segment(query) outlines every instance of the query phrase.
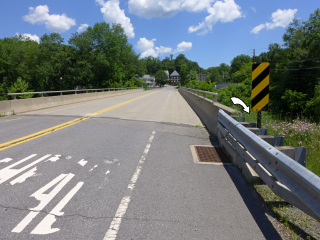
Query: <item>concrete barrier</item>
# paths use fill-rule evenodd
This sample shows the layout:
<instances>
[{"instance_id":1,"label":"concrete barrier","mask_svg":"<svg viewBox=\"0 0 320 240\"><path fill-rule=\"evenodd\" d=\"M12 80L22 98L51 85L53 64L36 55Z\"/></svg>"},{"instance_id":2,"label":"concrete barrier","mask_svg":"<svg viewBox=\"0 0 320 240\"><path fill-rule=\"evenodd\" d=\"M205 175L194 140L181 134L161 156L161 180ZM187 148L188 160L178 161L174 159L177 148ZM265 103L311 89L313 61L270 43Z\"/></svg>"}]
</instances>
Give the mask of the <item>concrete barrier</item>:
<instances>
[{"instance_id":1,"label":"concrete barrier","mask_svg":"<svg viewBox=\"0 0 320 240\"><path fill-rule=\"evenodd\" d=\"M127 94L137 92L143 91L143 89L129 89L131 90L109 91L90 93L83 93L64 95L45 97L34 98L22 99L11 100L5 101L0 101L0 114L5 115L9 115L13 114L13 112L17 113L21 113L36 110L53 107L70 104L98 99Z\"/></svg>"},{"instance_id":2,"label":"concrete barrier","mask_svg":"<svg viewBox=\"0 0 320 240\"><path fill-rule=\"evenodd\" d=\"M238 111L236 110L221 104L205 98L190 92L184 90L180 88L179 92L184 98L206 126L210 134L217 136L217 132L218 112L221 108L222 109L227 113L230 115L236 114Z\"/></svg>"}]
</instances>

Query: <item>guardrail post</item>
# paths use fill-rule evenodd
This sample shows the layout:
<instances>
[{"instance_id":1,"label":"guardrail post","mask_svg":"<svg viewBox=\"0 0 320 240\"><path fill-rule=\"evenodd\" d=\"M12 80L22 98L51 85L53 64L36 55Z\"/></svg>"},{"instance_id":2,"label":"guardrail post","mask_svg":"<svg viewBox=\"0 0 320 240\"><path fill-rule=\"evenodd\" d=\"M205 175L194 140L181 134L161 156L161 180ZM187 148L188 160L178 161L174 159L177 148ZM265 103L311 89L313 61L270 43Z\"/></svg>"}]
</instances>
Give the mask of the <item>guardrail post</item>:
<instances>
[{"instance_id":1,"label":"guardrail post","mask_svg":"<svg viewBox=\"0 0 320 240\"><path fill-rule=\"evenodd\" d=\"M60 91L60 95L63 95L62 91L61 93Z\"/></svg>"},{"instance_id":2,"label":"guardrail post","mask_svg":"<svg viewBox=\"0 0 320 240\"><path fill-rule=\"evenodd\" d=\"M207 93L204 93L204 98L207 98Z\"/></svg>"},{"instance_id":3,"label":"guardrail post","mask_svg":"<svg viewBox=\"0 0 320 240\"><path fill-rule=\"evenodd\" d=\"M14 97L14 100L16 100L16 95L12 96Z\"/></svg>"},{"instance_id":4,"label":"guardrail post","mask_svg":"<svg viewBox=\"0 0 320 240\"><path fill-rule=\"evenodd\" d=\"M214 99L213 102L217 102L217 95L213 95Z\"/></svg>"},{"instance_id":5,"label":"guardrail post","mask_svg":"<svg viewBox=\"0 0 320 240\"><path fill-rule=\"evenodd\" d=\"M43 97L43 93L41 93L41 97Z\"/></svg>"}]
</instances>

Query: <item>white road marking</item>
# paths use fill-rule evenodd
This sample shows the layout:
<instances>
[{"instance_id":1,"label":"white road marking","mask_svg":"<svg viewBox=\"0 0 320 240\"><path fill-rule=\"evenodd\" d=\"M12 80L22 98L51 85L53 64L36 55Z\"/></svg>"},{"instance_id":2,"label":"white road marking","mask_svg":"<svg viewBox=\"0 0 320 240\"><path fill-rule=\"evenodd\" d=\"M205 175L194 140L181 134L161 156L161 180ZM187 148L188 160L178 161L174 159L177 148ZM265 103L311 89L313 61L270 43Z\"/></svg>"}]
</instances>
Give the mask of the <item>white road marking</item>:
<instances>
[{"instance_id":1,"label":"white road marking","mask_svg":"<svg viewBox=\"0 0 320 240\"><path fill-rule=\"evenodd\" d=\"M90 172L99 165L95 165L92 169L90 169L89 173Z\"/></svg>"},{"instance_id":2,"label":"white road marking","mask_svg":"<svg viewBox=\"0 0 320 240\"><path fill-rule=\"evenodd\" d=\"M27 178L31 177L36 175L36 173L35 173L37 169L37 167L34 167L34 168L28 171L22 175L11 181L10 184L13 185L17 183L21 183L25 181L26 181Z\"/></svg>"},{"instance_id":3,"label":"white road marking","mask_svg":"<svg viewBox=\"0 0 320 240\"><path fill-rule=\"evenodd\" d=\"M61 155L54 155L56 156L49 158L51 159L46 160L45 162L49 161L54 162L58 161L60 159Z\"/></svg>"},{"instance_id":4,"label":"white road marking","mask_svg":"<svg viewBox=\"0 0 320 240\"><path fill-rule=\"evenodd\" d=\"M67 156L66 159L68 160L72 158L72 156Z\"/></svg>"},{"instance_id":5,"label":"white road marking","mask_svg":"<svg viewBox=\"0 0 320 240\"><path fill-rule=\"evenodd\" d=\"M85 164L89 161L85 161L84 159L81 160L77 163L82 166L87 165Z\"/></svg>"},{"instance_id":6,"label":"white road marking","mask_svg":"<svg viewBox=\"0 0 320 240\"><path fill-rule=\"evenodd\" d=\"M121 223L122 219L125 214L131 200L131 195L142 169L142 165L145 161L147 155L149 151L156 131L153 131L152 134L149 139L148 143L146 147L135 171L128 186L127 193L122 199L114 217L109 227L108 231L107 231L103 240L115 240L117 236Z\"/></svg>"},{"instance_id":7,"label":"white road marking","mask_svg":"<svg viewBox=\"0 0 320 240\"><path fill-rule=\"evenodd\" d=\"M34 208L30 208L31 212L11 231L13 232L20 233L38 214L61 190L75 175L71 173L67 174L62 174L60 175L44 186L30 196L35 198L40 202L38 206ZM53 190L49 193L48 194L44 194L47 190L53 187L54 186L55 186Z\"/></svg>"},{"instance_id":8,"label":"white road marking","mask_svg":"<svg viewBox=\"0 0 320 240\"><path fill-rule=\"evenodd\" d=\"M6 181L22 172L27 169L30 168L40 162L52 155L50 154L46 155L43 157L23 167L19 169L11 169L14 167L32 158L38 154L33 154L28 157L21 160L4 168L0 170L0 184L1 184Z\"/></svg>"},{"instance_id":9,"label":"white road marking","mask_svg":"<svg viewBox=\"0 0 320 240\"><path fill-rule=\"evenodd\" d=\"M111 161L107 160L105 160L103 161L107 164L113 164L119 161L118 159L115 159Z\"/></svg>"},{"instance_id":10,"label":"white road marking","mask_svg":"<svg viewBox=\"0 0 320 240\"><path fill-rule=\"evenodd\" d=\"M106 176L109 172L110 174L110 170L109 169L106 173Z\"/></svg>"},{"instance_id":11,"label":"white road marking","mask_svg":"<svg viewBox=\"0 0 320 240\"><path fill-rule=\"evenodd\" d=\"M79 190L82 186L85 183L81 182L80 182L66 195L42 221L37 225L31 233L32 234L50 234L56 232L60 230L59 228L52 228L52 224L56 221L56 217L54 216L61 216L65 213L60 211L65 207L65 206Z\"/></svg>"},{"instance_id":12,"label":"white road marking","mask_svg":"<svg viewBox=\"0 0 320 240\"><path fill-rule=\"evenodd\" d=\"M12 158L6 158L2 160L0 160L0 163L6 163L12 160Z\"/></svg>"}]
</instances>

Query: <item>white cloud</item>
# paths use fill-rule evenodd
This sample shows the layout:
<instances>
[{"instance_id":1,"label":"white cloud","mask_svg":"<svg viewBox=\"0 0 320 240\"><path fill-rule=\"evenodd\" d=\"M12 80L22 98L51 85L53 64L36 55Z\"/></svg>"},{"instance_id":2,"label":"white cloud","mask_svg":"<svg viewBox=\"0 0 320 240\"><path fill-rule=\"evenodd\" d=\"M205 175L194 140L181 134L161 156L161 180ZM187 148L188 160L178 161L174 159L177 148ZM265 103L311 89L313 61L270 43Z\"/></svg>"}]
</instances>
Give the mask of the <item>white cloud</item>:
<instances>
[{"instance_id":1,"label":"white cloud","mask_svg":"<svg viewBox=\"0 0 320 240\"><path fill-rule=\"evenodd\" d=\"M160 55L172 53L188 51L192 48L192 43L183 41L177 45L177 50L176 48L173 52L173 48L161 46L159 47L154 47L156 39L149 40L145 38L140 38L136 46L137 49L141 51L140 57L143 58L150 56L157 58Z\"/></svg>"},{"instance_id":2,"label":"white cloud","mask_svg":"<svg viewBox=\"0 0 320 240\"><path fill-rule=\"evenodd\" d=\"M35 35L32 35L28 33L23 33L25 34L21 34L23 40L25 40L29 39L38 43L40 43L40 39L37 35L33 34ZM19 36L19 33L16 33L16 36Z\"/></svg>"},{"instance_id":3,"label":"white cloud","mask_svg":"<svg viewBox=\"0 0 320 240\"><path fill-rule=\"evenodd\" d=\"M134 33L134 29L130 21L130 18L126 17L124 10L120 9L119 2L119 0L110 0L106 2L103 1L105 0L96 0L97 3L101 5L101 11L103 14L103 18L106 23L114 23L119 24L123 27L124 31L128 38L134 38L135 34Z\"/></svg>"},{"instance_id":4,"label":"white cloud","mask_svg":"<svg viewBox=\"0 0 320 240\"><path fill-rule=\"evenodd\" d=\"M251 7L251 10L255 13L256 13L256 9L253 7Z\"/></svg>"},{"instance_id":5,"label":"white cloud","mask_svg":"<svg viewBox=\"0 0 320 240\"><path fill-rule=\"evenodd\" d=\"M224 0L220 1L216 1L213 5L213 6L207 9L207 10L210 15L206 17L204 21L203 22L198 24L198 26L190 26L188 30L189 30L190 33L200 31L199 35L203 35L209 32L216 23L220 21L221 23L231 22L236 19L242 17L242 14L240 10L241 8L240 6L236 4L234 0Z\"/></svg>"},{"instance_id":6,"label":"white cloud","mask_svg":"<svg viewBox=\"0 0 320 240\"><path fill-rule=\"evenodd\" d=\"M77 31L79 33L80 33L86 30L89 26L88 24L81 24Z\"/></svg>"},{"instance_id":7,"label":"white cloud","mask_svg":"<svg viewBox=\"0 0 320 240\"><path fill-rule=\"evenodd\" d=\"M261 24L255 27L251 30L251 33L258 34L261 30L265 28L267 26L265 24Z\"/></svg>"},{"instance_id":8,"label":"white cloud","mask_svg":"<svg viewBox=\"0 0 320 240\"><path fill-rule=\"evenodd\" d=\"M258 34L261 30L265 28L268 30L275 29L273 28L279 27L283 27L283 28L287 27L294 18L295 13L299 10L295 9L290 9L284 10L278 9L276 12L272 13L272 18L271 16L272 21L271 23L267 22L265 24L261 24L257 26L251 30L251 33Z\"/></svg>"},{"instance_id":9,"label":"white cloud","mask_svg":"<svg viewBox=\"0 0 320 240\"><path fill-rule=\"evenodd\" d=\"M202 11L209 8L210 6L215 0L129 0L128 5L130 12L131 13L141 17L147 18L148 19L156 17L165 18L171 17L179 12L184 11L197 12Z\"/></svg>"},{"instance_id":10,"label":"white cloud","mask_svg":"<svg viewBox=\"0 0 320 240\"><path fill-rule=\"evenodd\" d=\"M47 5L40 5L35 8L33 7L29 7L29 14L24 16L23 18L24 20L33 24L45 24L47 29L54 32L61 33L66 31L70 29L71 27L76 25L76 20L68 17L64 14L60 15L54 14L49 15L49 9Z\"/></svg>"},{"instance_id":11,"label":"white cloud","mask_svg":"<svg viewBox=\"0 0 320 240\"><path fill-rule=\"evenodd\" d=\"M186 42L184 41L182 42L177 45L177 48L174 52L174 53L178 52L182 52L191 50L192 46L192 43L190 42Z\"/></svg>"},{"instance_id":12,"label":"white cloud","mask_svg":"<svg viewBox=\"0 0 320 240\"><path fill-rule=\"evenodd\" d=\"M155 58L162 54L170 53L172 52L172 48L170 48L162 46L158 47L154 47L154 41L155 43L156 39L149 40L145 38L140 38L136 46L137 49L141 51L140 57L143 58L150 56L155 57Z\"/></svg>"}]
</instances>

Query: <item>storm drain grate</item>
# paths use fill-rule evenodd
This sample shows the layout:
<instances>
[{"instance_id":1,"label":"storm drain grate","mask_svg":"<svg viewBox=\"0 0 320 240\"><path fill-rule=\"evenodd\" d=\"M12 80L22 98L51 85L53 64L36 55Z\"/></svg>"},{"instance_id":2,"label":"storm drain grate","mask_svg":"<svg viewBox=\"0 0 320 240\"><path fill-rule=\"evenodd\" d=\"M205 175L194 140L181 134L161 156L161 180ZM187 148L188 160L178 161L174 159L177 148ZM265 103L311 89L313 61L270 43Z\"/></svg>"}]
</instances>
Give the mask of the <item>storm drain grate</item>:
<instances>
[{"instance_id":1,"label":"storm drain grate","mask_svg":"<svg viewBox=\"0 0 320 240\"><path fill-rule=\"evenodd\" d=\"M226 155L221 147L205 146L194 146L198 157L199 162L219 163L232 163L232 162L227 155Z\"/></svg>"}]
</instances>

